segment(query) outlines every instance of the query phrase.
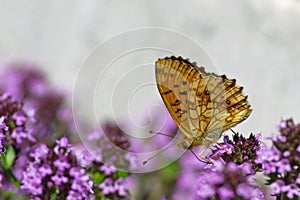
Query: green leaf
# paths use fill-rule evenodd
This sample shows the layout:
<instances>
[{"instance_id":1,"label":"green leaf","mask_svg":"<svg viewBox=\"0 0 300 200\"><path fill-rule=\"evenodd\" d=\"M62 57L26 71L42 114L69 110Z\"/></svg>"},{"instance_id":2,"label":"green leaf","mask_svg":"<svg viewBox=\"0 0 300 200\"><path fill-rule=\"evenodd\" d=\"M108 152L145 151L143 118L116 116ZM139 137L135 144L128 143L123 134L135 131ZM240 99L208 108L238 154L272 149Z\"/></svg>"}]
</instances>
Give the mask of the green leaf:
<instances>
[{"instance_id":1,"label":"green leaf","mask_svg":"<svg viewBox=\"0 0 300 200\"><path fill-rule=\"evenodd\" d=\"M51 199L54 199L52 200L57 199L58 194L59 196L60 191L58 187L55 187L52 194L51 195Z\"/></svg>"},{"instance_id":2,"label":"green leaf","mask_svg":"<svg viewBox=\"0 0 300 200\"><path fill-rule=\"evenodd\" d=\"M56 193L52 193L51 195L51 199L56 199L58 195Z\"/></svg>"},{"instance_id":3,"label":"green leaf","mask_svg":"<svg viewBox=\"0 0 300 200\"><path fill-rule=\"evenodd\" d=\"M12 190L4 191L1 190L1 197L3 197L3 199L12 199L17 196L15 193L16 192L10 191Z\"/></svg>"},{"instance_id":4,"label":"green leaf","mask_svg":"<svg viewBox=\"0 0 300 200\"><path fill-rule=\"evenodd\" d=\"M179 166L177 162L173 162L173 163L161 170L160 173L164 180L169 181L167 182L172 181L176 179L179 171Z\"/></svg>"},{"instance_id":5,"label":"green leaf","mask_svg":"<svg viewBox=\"0 0 300 200\"><path fill-rule=\"evenodd\" d=\"M105 176L104 174L99 172L96 172L92 174L92 178L97 186L99 184L104 180Z\"/></svg>"},{"instance_id":6,"label":"green leaf","mask_svg":"<svg viewBox=\"0 0 300 200\"><path fill-rule=\"evenodd\" d=\"M127 172L118 170L117 173L118 177L126 178L128 175L128 173Z\"/></svg>"},{"instance_id":7,"label":"green leaf","mask_svg":"<svg viewBox=\"0 0 300 200\"><path fill-rule=\"evenodd\" d=\"M6 153L2 158L2 165L3 169L8 170L10 169L13 164L15 160L15 155L16 157L15 150L12 148L14 147L8 146L6 148Z\"/></svg>"}]
</instances>

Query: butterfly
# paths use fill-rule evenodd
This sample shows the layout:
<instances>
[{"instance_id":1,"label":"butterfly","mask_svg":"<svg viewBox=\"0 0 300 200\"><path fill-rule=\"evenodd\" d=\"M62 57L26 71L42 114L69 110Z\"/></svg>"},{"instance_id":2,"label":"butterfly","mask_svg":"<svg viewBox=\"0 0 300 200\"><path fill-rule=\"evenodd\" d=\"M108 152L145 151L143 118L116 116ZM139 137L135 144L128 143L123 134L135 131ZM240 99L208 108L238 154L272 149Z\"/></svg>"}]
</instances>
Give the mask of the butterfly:
<instances>
[{"instance_id":1,"label":"butterfly","mask_svg":"<svg viewBox=\"0 0 300 200\"><path fill-rule=\"evenodd\" d=\"M182 57L171 56L156 60L155 66L155 72L158 89L163 101L167 108L170 114L184 136L178 141L177 145L184 149L191 149L197 146L204 146L198 155L201 156L208 149L212 143L216 143L221 136L223 132L238 124L248 118L252 111L246 95L243 94L243 87L238 86L235 79L230 79L225 75L219 75L205 71L204 67L196 65L198 64Z\"/></svg>"}]
</instances>

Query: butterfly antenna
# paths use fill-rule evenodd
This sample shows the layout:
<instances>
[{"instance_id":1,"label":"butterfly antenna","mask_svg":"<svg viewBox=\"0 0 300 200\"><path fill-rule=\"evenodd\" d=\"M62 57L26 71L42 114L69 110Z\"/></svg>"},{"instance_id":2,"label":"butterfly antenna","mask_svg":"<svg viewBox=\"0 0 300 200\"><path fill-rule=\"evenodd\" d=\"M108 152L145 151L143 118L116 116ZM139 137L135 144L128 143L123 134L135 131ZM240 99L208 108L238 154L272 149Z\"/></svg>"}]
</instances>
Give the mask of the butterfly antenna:
<instances>
[{"instance_id":1,"label":"butterfly antenna","mask_svg":"<svg viewBox=\"0 0 300 200\"><path fill-rule=\"evenodd\" d=\"M175 144L172 144L164 148L153 155L146 160L142 162L142 165L145 165L146 164L151 160L163 152L167 150L171 147L175 145L177 143L173 143Z\"/></svg>"},{"instance_id":2,"label":"butterfly antenna","mask_svg":"<svg viewBox=\"0 0 300 200\"><path fill-rule=\"evenodd\" d=\"M179 139L180 138L175 137L175 136L164 133L158 132L154 132L151 130L150 129L149 133L152 134L160 135L167 136L167 137Z\"/></svg>"}]
</instances>

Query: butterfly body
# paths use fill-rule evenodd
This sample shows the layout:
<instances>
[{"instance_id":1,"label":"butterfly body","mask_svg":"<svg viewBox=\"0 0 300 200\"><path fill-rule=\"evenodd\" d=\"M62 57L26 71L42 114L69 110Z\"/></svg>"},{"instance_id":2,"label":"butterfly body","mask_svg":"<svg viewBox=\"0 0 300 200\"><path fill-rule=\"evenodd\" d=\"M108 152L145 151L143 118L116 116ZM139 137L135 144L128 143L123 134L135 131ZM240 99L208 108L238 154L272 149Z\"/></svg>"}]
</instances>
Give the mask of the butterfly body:
<instances>
[{"instance_id":1,"label":"butterfly body","mask_svg":"<svg viewBox=\"0 0 300 200\"><path fill-rule=\"evenodd\" d=\"M178 143L178 146L187 149L203 145L207 149L211 143L217 142L224 131L236 125L246 119L252 111L245 95L242 93L243 87L237 86L235 79L230 79L223 75L219 75L212 73L206 72L203 67L198 66L195 62L191 62L187 59L180 57L171 56L162 59L158 59L155 65L155 72L158 89L165 104L169 112L184 136Z\"/></svg>"}]
</instances>

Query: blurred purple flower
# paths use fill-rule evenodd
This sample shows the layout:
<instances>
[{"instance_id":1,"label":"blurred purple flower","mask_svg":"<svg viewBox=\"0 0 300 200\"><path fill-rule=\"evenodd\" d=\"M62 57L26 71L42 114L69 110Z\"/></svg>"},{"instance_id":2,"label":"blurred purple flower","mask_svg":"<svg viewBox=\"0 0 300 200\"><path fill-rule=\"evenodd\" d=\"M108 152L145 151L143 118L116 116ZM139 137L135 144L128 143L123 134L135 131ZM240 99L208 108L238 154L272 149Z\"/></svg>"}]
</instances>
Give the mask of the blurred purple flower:
<instances>
[{"instance_id":1,"label":"blurred purple flower","mask_svg":"<svg viewBox=\"0 0 300 200\"><path fill-rule=\"evenodd\" d=\"M237 186L236 191L237 195L243 198L244 199L251 199L254 191L254 189L249 183L245 182L246 183L242 183Z\"/></svg>"},{"instance_id":2,"label":"blurred purple flower","mask_svg":"<svg viewBox=\"0 0 300 200\"><path fill-rule=\"evenodd\" d=\"M187 151L182 156L179 161L180 168L181 168L179 172L178 173L175 184L175 188L173 193L171 197L172 200L186 200L193 199L197 190L197 187L199 187L199 183L198 185L197 183L202 180L198 179L198 178L202 170L205 166L205 164L199 162L191 152ZM211 181L215 181L217 182L223 179L223 176L218 176L217 178L215 175ZM208 174L203 174L206 180L210 176L205 176ZM200 196L202 195L206 195L204 194L200 194ZM210 172L213 173L215 172Z\"/></svg>"},{"instance_id":3,"label":"blurred purple flower","mask_svg":"<svg viewBox=\"0 0 300 200\"><path fill-rule=\"evenodd\" d=\"M52 175L51 179L54 183L55 184L59 187L62 186L62 185L67 183L69 179L67 178L69 177L64 176L63 172L61 171L57 171L57 172L53 177Z\"/></svg>"},{"instance_id":4,"label":"blurred purple flower","mask_svg":"<svg viewBox=\"0 0 300 200\"><path fill-rule=\"evenodd\" d=\"M128 179L127 181L128 174L125 172L120 172L117 167L130 165L129 159L130 161L131 157L126 154L127 151L120 152L111 147L115 146L124 150L130 149L130 143L126 135L116 124L107 122L103 123L101 129L95 129L90 132L87 137L91 145L88 152L84 147L80 146L73 149L76 153L80 159L82 165L89 169L89 173L93 178L94 183L93 189L95 193L95 198L120 199L130 199L129 194Z\"/></svg>"},{"instance_id":5,"label":"blurred purple flower","mask_svg":"<svg viewBox=\"0 0 300 200\"><path fill-rule=\"evenodd\" d=\"M275 136L275 135L268 139L272 141L272 146L268 148L265 144L258 153L258 157L255 161L256 163L261 165L264 172L268 179L267 181L273 190L274 195L279 198L285 198L290 199L300 196L300 184L298 179L300 172L300 162L299 164L300 155L297 149L300 143L300 124L295 124L291 118L287 120L282 120L277 127L280 133L279 135Z\"/></svg>"},{"instance_id":6,"label":"blurred purple flower","mask_svg":"<svg viewBox=\"0 0 300 200\"><path fill-rule=\"evenodd\" d=\"M217 189L217 193L221 200L233 199L232 198L234 197L234 193L231 187L227 185L220 187Z\"/></svg>"},{"instance_id":7,"label":"blurred purple flower","mask_svg":"<svg viewBox=\"0 0 300 200\"><path fill-rule=\"evenodd\" d=\"M41 163L41 161L47 158L48 154L48 153L50 150L45 144L41 144L40 143L39 148L35 148L32 152L30 152L29 156L34 159L35 162L37 163Z\"/></svg>"},{"instance_id":8,"label":"blurred purple flower","mask_svg":"<svg viewBox=\"0 0 300 200\"><path fill-rule=\"evenodd\" d=\"M12 138L16 141L17 144L22 144L24 140L27 140L33 143L37 141L36 140L32 134L32 131L28 130L24 130L24 128L22 127L17 127L15 128L14 128L12 132L11 137Z\"/></svg>"},{"instance_id":9,"label":"blurred purple flower","mask_svg":"<svg viewBox=\"0 0 300 200\"><path fill-rule=\"evenodd\" d=\"M294 183L292 184L286 185L282 187L282 192L286 192L287 193L286 195L289 199L293 199L294 197L298 197L298 198L300 197L300 193L299 186L298 186Z\"/></svg>"},{"instance_id":10,"label":"blurred purple flower","mask_svg":"<svg viewBox=\"0 0 300 200\"><path fill-rule=\"evenodd\" d=\"M85 168L82 167L78 161L76 156L70 151L71 147L66 136L63 138L56 140L56 145L53 149L48 147L44 144L40 144L35 147L33 151L29 154L31 159L26 169L23 173L23 177L21 181L21 190L29 197L33 198L50 199L51 195L57 195L57 200L66 196L68 200L75 194L79 195L75 198L82 199L89 199L89 195L93 194L92 186L92 182ZM61 192L55 194L55 188L56 188ZM54 151L55 148L58 151Z\"/></svg>"},{"instance_id":11,"label":"blurred purple flower","mask_svg":"<svg viewBox=\"0 0 300 200\"><path fill-rule=\"evenodd\" d=\"M6 141L8 145L13 145L17 149L21 149L23 145L28 145L28 143L32 143L36 142L36 140L33 135L34 135L34 128L29 126L34 123L34 119L29 114L28 116L26 112L23 108L23 103L13 100L11 96L7 93L1 94L0 92L0 142L1 152L3 147L3 143Z\"/></svg>"},{"instance_id":12,"label":"blurred purple flower","mask_svg":"<svg viewBox=\"0 0 300 200\"><path fill-rule=\"evenodd\" d=\"M51 175L53 172L53 170L52 170L50 165L45 163L46 164L41 165L38 171L40 172L42 177L45 177L47 175Z\"/></svg>"},{"instance_id":13,"label":"blurred purple flower","mask_svg":"<svg viewBox=\"0 0 300 200\"><path fill-rule=\"evenodd\" d=\"M58 170L64 172L65 170L70 168L71 166L71 164L70 164L65 156L59 156L59 158L54 161L53 164L54 166L58 168Z\"/></svg>"},{"instance_id":14,"label":"blurred purple flower","mask_svg":"<svg viewBox=\"0 0 300 200\"><path fill-rule=\"evenodd\" d=\"M196 183L197 185L197 189L195 198L196 200L209 199L217 194L216 193L214 186L208 184L202 183L202 181Z\"/></svg>"},{"instance_id":15,"label":"blurred purple flower","mask_svg":"<svg viewBox=\"0 0 300 200\"><path fill-rule=\"evenodd\" d=\"M248 173L243 167L233 162L226 163L225 165L219 161L215 161L215 164L211 168L203 169L198 177L197 187L196 190L195 199L209 199L213 198L220 199L251 199L255 198L260 199L264 199L261 192L253 192L259 188L253 185L251 181L253 175Z\"/></svg>"},{"instance_id":16,"label":"blurred purple flower","mask_svg":"<svg viewBox=\"0 0 300 200\"><path fill-rule=\"evenodd\" d=\"M128 191L128 186L127 188L126 181L123 179L125 178L119 178L115 181L114 186L114 187L119 196L123 197L127 195Z\"/></svg>"},{"instance_id":17,"label":"blurred purple flower","mask_svg":"<svg viewBox=\"0 0 300 200\"><path fill-rule=\"evenodd\" d=\"M283 159L279 161L276 163L276 165L278 173L282 173L291 171L291 167L288 159Z\"/></svg>"},{"instance_id":18,"label":"blurred purple flower","mask_svg":"<svg viewBox=\"0 0 300 200\"><path fill-rule=\"evenodd\" d=\"M106 178L98 187L101 189L104 195L108 195L115 192L115 189L113 185L113 180L110 178Z\"/></svg>"},{"instance_id":19,"label":"blurred purple flower","mask_svg":"<svg viewBox=\"0 0 300 200\"><path fill-rule=\"evenodd\" d=\"M284 181L282 180L276 180L278 181L274 181L274 182L270 184L271 189L273 189L274 194L278 195L279 194L282 192L282 186L284 186Z\"/></svg>"},{"instance_id":20,"label":"blurred purple flower","mask_svg":"<svg viewBox=\"0 0 300 200\"><path fill-rule=\"evenodd\" d=\"M11 63L6 63L3 70L0 73L0 92L9 92L16 101L22 101L24 105L24 110L28 113L28 117L34 113L36 122L39 122L34 125L37 135L35 136L39 139L44 140L55 135L59 137L68 132L72 132L74 129L71 110L66 104L65 95L56 88L50 86L46 79L45 75L40 71L39 71L35 65L28 63L21 63L17 64ZM23 123L25 119L22 114L16 113L14 117L13 117L17 124Z\"/></svg>"},{"instance_id":21,"label":"blurred purple flower","mask_svg":"<svg viewBox=\"0 0 300 200\"><path fill-rule=\"evenodd\" d=\"M111 174L116 172L117 170L114 166L110 165L111 166L108 166L104 164L104 165L101 166L100 169L102 171L107 175L111 175Z\"/></svg>"}]
</instances>

